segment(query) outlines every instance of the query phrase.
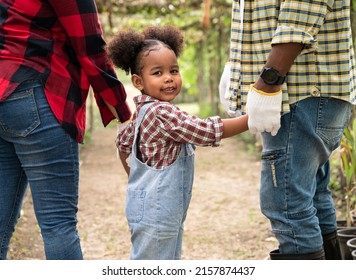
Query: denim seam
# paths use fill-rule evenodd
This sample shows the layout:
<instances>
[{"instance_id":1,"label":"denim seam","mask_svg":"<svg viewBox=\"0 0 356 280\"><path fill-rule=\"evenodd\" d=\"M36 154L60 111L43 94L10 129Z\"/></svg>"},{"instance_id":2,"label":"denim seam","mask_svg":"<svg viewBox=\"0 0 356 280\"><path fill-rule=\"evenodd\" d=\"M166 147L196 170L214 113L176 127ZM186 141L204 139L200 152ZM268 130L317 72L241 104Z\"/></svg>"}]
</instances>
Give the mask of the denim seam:
<instances>
[{"instance_id":1,"label":"denim seam","mask_svg":"<svg viewBox=\"0 0 356 280\"><path fill-rule=\"evenodd\" d=\"M69 135L68 134L67 138L69 141L70 146L72 150L71 152L72 162L72 171L75 176L73 176L73 184L74 186L78 186L77 188L77 192L76 194L77 198L77 202L75 203L78 203L79 187L79 179L78 172L76 172L76 168L79 168L79 166L77 167L75 166L75 162L77 161L74 157L74 152L73 141L71 141L71 139ZM78 153L78 157L79 159L79 155Z\"/></svg>"},{"instance_id":2,"label":"denim seam","mask_svg":"<svg viewBox=\"0 0 356 280\"><path fill-rule=\"evenodd\" d=\"M70 136L70 135L66 133L66 140L68 143L69 148L70 146L71 151L71 155L72 171L74 176L72 176L73 178L73 182L72 180L73 186L77 186L76 199L75 203L76 205L78 204L79 186L79 172L76 172L76 168L79 169L79 166L75 166L77 161L75 157L75 145L79 145L75 142L73 142L73 140ZM78 150L78 159L79 157L79 148ZM75 143L75 144L74 145L72 144ZM76 220L77 222L77 219Z\"/></svg>"},{"instance_id":3,"label":"denim seam","mask_svg":"<svg viewBox=\"0 0 356 280\"><path fill-rule=\"evenodd\" d=\"M3 237L1 241L1 253L0 258L1 256L4 248L4 244L6 244L6 241L5 241L8 234L9 228L10 228L10 224L12 224L12 220L15 218L16 220L16 217L14 217L14 213L16 208L16 206L18 203L18 199L16 199L16 201L12 210L10 217L7 224L5 228ZM18 198L20 186L20 182L22 181L23 173L24 175L24 170L22 170L18 182L16 194L16 198Z\"/></svg>"},{"instance_id":4,"label":"denim seam","mask_svg":"<svg viewBox=\"0 0 356 280\"><path fill-rule=\"evenodd\" d=\"M288 212L289 196L289 192L288 183L289 173L291 169L290 166L290 154L292 153L293 149L292 141L294 125L294 119L295 111L298 107L298 102L292 109L291 107L290 116L290 126L288 134L288 141L286 146L285 171L284 179L285 199L285 217L291 230L289 231L295 240L295 231L291 222L290 224Z\"/></svg>"},{"instance_id":5,"label":"denim seam","mask_svg":"<svg viewBox=\"0 0 356 280\"><path fill-rule=\"evenodd\" d=\"M160 191L162 179L162 176L159 176L159 182L157 187L155 187L156 189L157 204L156 211L157 211L155 217L156 215L156 229L158 243L160 239L159 240L158 236L160 236L160 226L159 228L160 221L159 214L161 210L161 204L160 197L161 199ZM158 248L160 248L159 245Z\"/></svg>"}]
</instances>

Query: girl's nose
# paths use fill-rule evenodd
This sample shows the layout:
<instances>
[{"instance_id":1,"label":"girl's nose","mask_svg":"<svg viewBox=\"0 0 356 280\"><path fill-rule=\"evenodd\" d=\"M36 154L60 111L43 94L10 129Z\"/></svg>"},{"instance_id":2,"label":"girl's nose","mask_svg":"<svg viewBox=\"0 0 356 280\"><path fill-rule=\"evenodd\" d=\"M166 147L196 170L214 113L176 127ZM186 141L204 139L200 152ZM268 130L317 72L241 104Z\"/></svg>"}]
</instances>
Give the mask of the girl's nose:
<instances>
[{"instance_id":1,"label":"girl's nose","mask_svg":"<svg viewBox=\"0 0 356 280\"><path fill-rule=\"evenodd\" d=\"M165 77L165 82L171 82L172 80L172 75L171 74L167 74Z\"/></svg>"}]
</instances>

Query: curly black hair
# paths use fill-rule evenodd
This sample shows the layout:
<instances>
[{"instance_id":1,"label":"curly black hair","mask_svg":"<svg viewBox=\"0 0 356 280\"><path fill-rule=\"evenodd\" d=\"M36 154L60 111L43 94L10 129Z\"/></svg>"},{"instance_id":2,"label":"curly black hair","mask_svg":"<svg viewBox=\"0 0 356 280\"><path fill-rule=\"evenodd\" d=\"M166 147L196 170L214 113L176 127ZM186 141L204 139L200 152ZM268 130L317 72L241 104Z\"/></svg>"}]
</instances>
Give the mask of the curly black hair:
<instances>
[{"instance_id":1,"label":"curly black hair","mask_svg":"<svg viewBox=\"0 0 356 280\"><path fill-rule=\"evenodd\" d=\"M158 45L163 45L172 50L178 58L183 49L184 39L182 31L175 27L167 25L168 26L149 26L140 33L132 29L118 32L107 45L107 50L109 58L111 59L115 66L123 70L128 74L139 74L142 67L140 63L142 55L146 52L155 49Z\"/></svg>"}]
</instances>

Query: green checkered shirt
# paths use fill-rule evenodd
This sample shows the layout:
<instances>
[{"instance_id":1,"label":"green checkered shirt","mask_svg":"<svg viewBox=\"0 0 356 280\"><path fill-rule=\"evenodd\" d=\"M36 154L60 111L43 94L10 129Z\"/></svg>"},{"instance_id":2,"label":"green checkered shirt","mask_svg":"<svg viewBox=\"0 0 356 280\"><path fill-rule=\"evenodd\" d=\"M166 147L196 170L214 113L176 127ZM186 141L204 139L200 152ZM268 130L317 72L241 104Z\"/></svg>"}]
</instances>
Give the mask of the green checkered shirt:
<instances>
[{"instance_id":1,"label":"green checkered shirt","mask_svg":"<svg viewBox=\"0 0 356 280\"><path fill-rule=\"evenodd\" d=\"M296 59L287 76L287 82L282 86L283 92L283 112L289 112L289 105L308 97L315 96L332 97L344 100L356 104L355 87L355 73L354 54L352 41L350 17L350 1L339 0L333 1L306 0L302 1L276 0L244 0L243 26L241 26L240 1L234 0L232 14L230 59L231 67L231 81L229 106L232 111L241 110L245 113L246 98L250 84L255 82L264 66L271 48L271 44L290 43L301 43L305 45L303 51Z\"/></svg>"}]
</instances>

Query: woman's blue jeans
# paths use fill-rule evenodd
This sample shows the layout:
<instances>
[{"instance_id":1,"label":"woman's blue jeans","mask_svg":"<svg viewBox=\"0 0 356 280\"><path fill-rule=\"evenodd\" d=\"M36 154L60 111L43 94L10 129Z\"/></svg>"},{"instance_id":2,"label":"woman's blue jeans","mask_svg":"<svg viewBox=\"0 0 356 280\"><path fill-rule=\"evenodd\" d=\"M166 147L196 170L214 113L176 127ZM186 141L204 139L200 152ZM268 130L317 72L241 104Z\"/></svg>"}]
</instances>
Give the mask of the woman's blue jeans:
<instances>
[{"instance_id":1,"label":"woman's blue jeans","mask_svg":"<svg viewBox=\"0 0 356 280\"><path fill-rule=\"evenodd\" d=\"M45 253L47 259L83 259L77 228L78 185L79 177L78 145L62 128L53 114L46 99L41 83L33 81L24 83L0 105L0 248L1 252L0 259L6 259L10 240L19 217L23 199L28 182L30 186L36 216L44 242Z\"/></svg>"},{"instance_id":2,"label":"woman's blue jeans","mask_svg":"<svg viewBox=\"0 0 356 280\"><path fill-rule=\"evenodd\" d=\"M330 176L329 156L339 146L343 131L350 117L351 105L347 102L330 98L308 98L291 106L291 111L281 117L281 127L276 137L268 133L263 133L262 167L260 197L261 211L271 221L272 230L279 242L279 252L283 254L303 254L318 251L323 247L322 235L330 233L336 230L336 216L331 193L328 187Z\"/></svg>"}]
</instances>

